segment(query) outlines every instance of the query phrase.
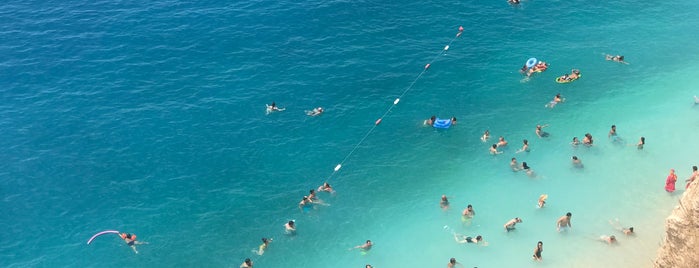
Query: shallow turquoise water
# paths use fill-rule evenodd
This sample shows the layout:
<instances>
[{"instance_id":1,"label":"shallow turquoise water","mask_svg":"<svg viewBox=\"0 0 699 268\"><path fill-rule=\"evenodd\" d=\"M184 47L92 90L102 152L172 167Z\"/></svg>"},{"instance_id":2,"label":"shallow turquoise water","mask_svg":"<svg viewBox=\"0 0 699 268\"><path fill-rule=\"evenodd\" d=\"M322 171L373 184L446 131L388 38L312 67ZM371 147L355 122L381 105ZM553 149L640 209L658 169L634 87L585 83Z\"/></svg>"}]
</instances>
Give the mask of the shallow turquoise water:
<instances>
[{"instance_id":1,"label":"shallow turquoise water","mask_svg":"<svg viewBox=\"0 0 699 268\"><path fill-rule=\"evenodd\" d=\"M681 182L688 176L699 142L695 138L699 124L691 98L696 93L694 32L698 3L673 1L661 3L622 1L598 7L582 1L526 1L518 8L499 2L430 3L317 2L179 3L181 2L9 3L1 7L0 77L0 190L2 201L0 267L236 267L248 256L260 267L360 267L368 262L377 267L419 267L443 265L453 256L468 267L538 266L561 267L648 267L663 234L662 224L681 193L670 195L661 190L668 168L676 168ZM302 196L322 183L435 55L433 64L330 180L338 194L319 196L331 205L303 214L295 206ZM93 233L110 228L133 233L147 242L136 256L115 236L100 237L89 246L84 243ZM620 246L609 248L593 238L615 232L606 221L615 218L639 230L635 238L620 238ZM478 138L484 129L511 142L504 154L493 157ZM524 82L517 69L531 56L551 63L550 69ZM459 232L486 236L489 247L456 245L444 225ZM421 121L432 115L458 117L459 124L444 132L424 127ZM644 135L648 144L643 151L610 143L605 136L612 123L629 145ZM507 168L512 155L530 164L539 176L533 180ZM574 214L572 232L556 234L554 220L570 210ZM581 69L584 77L570 84L555 84L553 78L573 68ZM592 132L597 146L571 149L569 140ZM256 257L251 251L263 236L276 238L265 255ZM478 213L470 226L463 226L458 212L471 203ZM545 241L544 263L532 263L529 256L538 240ZM368 239L377 244L366 257L347 249ZM283 235L282 224L291 218L298 222L299 234L292 238ZM503 233L502 224L516 215L524 219L515 233ZM603 53L625 54L630 66L604 61ZM533 135L535 124L549 124L550 139L540 140ZM288 110L265 116L264 104L274 101ZM302 111L321 105L328 111L320 117L308 118ZM542 108L559 91L567 101L552 109ZM444 213L437 205L441 194L450 196L453 207ZM584 172L570 169L570 156L578 155L585 164ZM548 207L535 210L536 198L543 193L550 194ZM523 137L530 140L532 152L514 154ZM461 24L467 31L440 55Z\"/></svg>"}]
</instances>

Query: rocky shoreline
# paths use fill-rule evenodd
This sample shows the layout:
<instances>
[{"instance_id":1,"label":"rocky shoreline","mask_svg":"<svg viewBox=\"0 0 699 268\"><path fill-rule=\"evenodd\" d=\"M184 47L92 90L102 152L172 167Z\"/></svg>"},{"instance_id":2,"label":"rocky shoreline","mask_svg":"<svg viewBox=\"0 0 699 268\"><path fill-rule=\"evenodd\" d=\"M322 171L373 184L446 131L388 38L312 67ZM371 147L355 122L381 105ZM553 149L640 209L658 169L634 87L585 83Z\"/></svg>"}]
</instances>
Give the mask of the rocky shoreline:
<instances>
[{"instance_id":1,"label":"rocky shoreline","mask_svg":"<svg viewBox=\"0 0 699 268\"><path fill-rule=\"evenodd\" d=\"M678 204L667 219L665 224L666 234L654 263L654 267L663 268L694 268L699 267L699 254L697 254L699 247L699 185L695 180L690 188L685 191L680 199Z\"/></svg>"}]
</instances>

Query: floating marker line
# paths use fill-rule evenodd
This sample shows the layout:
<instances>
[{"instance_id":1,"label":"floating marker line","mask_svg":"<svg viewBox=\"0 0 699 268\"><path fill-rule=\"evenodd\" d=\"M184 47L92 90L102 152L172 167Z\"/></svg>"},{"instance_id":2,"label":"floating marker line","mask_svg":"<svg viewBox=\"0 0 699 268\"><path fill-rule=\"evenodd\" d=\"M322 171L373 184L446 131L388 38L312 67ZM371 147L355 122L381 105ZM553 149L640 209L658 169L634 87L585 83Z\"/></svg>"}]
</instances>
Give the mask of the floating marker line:
<instances>
[{"instance_id":1,"label":"floating marker line","mask_svg":"<svg viewBox=\"0 0 699 268\"><path fill-rule=\"evenodd\" d=\"M463 32L463 27L459 26L459 31L453 39L438 53L427 63L423 69L403 92L393 102L383 114L376 120L374 124L353 148L345 157L341 162L337 164L329 176L327 177L326 182L330 180L342 167L365 140L376 128L382 121L400 101L413 87L418 80L423 76L431 66L431 64L435 62L437 58L446 53L452 44L456 39L460 37Z\"/></svg>"}]
</instances>

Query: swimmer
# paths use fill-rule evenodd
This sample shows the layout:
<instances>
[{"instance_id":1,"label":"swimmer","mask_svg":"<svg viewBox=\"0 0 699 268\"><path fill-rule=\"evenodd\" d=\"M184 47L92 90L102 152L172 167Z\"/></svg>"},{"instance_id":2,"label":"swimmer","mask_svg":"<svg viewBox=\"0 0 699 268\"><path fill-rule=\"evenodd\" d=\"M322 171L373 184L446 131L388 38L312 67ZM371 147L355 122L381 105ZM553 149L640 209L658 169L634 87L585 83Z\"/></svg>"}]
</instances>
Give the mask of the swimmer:
<instances>
[{"instance_id":1,"label":"swimmer","mask_svg":"<svg viewBox=\"0 0 699 268\"><path fill-rule=\"evenodd\" d=\"M430 125L431 127L436 120L436 116L434 115L429 118L430 119L425 120L423 124L426 125Z\"/></svg>"},{"instance_id":2,"label":"swimmer","mask_svg":"<svg viewBox=\"0 0 699 268\"><path fill-rule=\"evenodd\" d=\"M568 212L567 214L559 218L556 223L557 231L561 232L561 229L566 228L572 228L571 221L572 213Z\"/></svg>"},{"instance_id":3,"label":"swimmer","mask_svg":"<svg viewBox=\"0 0 699 268\"><path fill-rule=\"evenodd\" d=\"M500 135L499 140L497 143L497 147L502 147L507 146L508 142L507 142L502 135L501 137Z\"/></svg>"},{"instance_id":4,"label":"swimmer","mask_svg":"<svg viewBox=\"0 0 699 268\"><path fill-rule=\"evenodd\" d=\"M449 207L449 202L446 195L442 195L440 203L440 207L444 210L448 209Z\"/></svg>"},{"instance_id":5,"label":"swimmer","mask_svg":"<svg viewBox=\"0 0 699 268\"><path fill-rule=\"evenodd\" d=\"M583 145L590 146L594 145L593 144L593 139L591 134L587 133L586 133L582 141Z\"/></svg>"},{"instance_id":6,"label":"swimmer","mask_svg":"<svg viewBox=\"0 0 699 268\"><path fill-rule=\"evenodd\" d=\"M546 194L541 194L543 195L539 195L541 196L539 197L537 206L540 208L543 208L545 204L548 197L548 195Z\"/></svg>"},{"instance_id":7,"label":"swimmer","mask_svg":"<svg viewBox=\"0 0 699 268\"><path fill-rule=\"evenodd\" d=\"M317 191L322 191L332 193L334 193L334 191L330 184L329 185L326 181L324 184L318 187Z\"/></svg>"},{"instance_id":8,"label":"swimmer","mask_svg":"<svg viewBox=\"0 0 699 268\"><path fill-rule=\"evenodd\" d=\"M300 201L298 205L302 212L304 208L312 205L312 200L309 199L308 196L304 196L302 200Z\"/></svg>"},{"instance_id":9,"label":"swimmer","mask_svg":"<svg viewBox=\"0 0 699 268\"><path fill-rule=\"evenodd\" d=\"M316 116L322 114L324 111L325 110L321 107L317 107L310 111L307 110L306 113L307 115L312 116Z\"/></svg>"},{"instance_id":10,"label":"swimmer","mask_svg":"<svg viewBox=\"0 0 699 268\"><path fill-rule=\"evenodd\" d=\"M624 61L624 56L618 55L615 56L607 54L606 53L605 58L608 61L613 61L621 63L627 64L629 64Z\"/></svg>"},{"instance_id":11,"label":"swimmer","mask_svg":"<svg viewBox=\"0 0 699 268\"><path fill-rule=\"evenodd\" d=\"M512 157L514 158L511 159L510 166L513 172L516 172L520 170L520 167L519 169L518 164L516 158Z\"/></svg>"},{"instance_id":12,"label":"swimmer","mask_svg":"<svg viewBox=\"0 0 699 268\"><path fill-rule=\"evenodd\" d=\"M600 240L609 244L610 245L618 242L615 236L614 235L608 236L602 235L604 236L600 236Z\"/></svg>"},{"instance_id":13,"label":"swimmer","mask_svg":"<svg viewBox=\"0 0 699 268\"><path fill-rule=\"evenodd\" d=\"M541 241L540 240L537 244L537 245L534 250L533 259L536 261L542 261L542 257L541 254L543 251L543 242Z\"/></svg>"},{"instance_id":14,"label":"swimmer","mask_svg":"<svg viewBox=\"0 0 699 268\"><path fill-rule=\"evenodd\" d=\"M549 135L549 133L543 131L542 129L549 126L547 125L549 124L544 124L546 125L537 125L536 128L535 132L538 137L541 138L550 136Z\"/></svg>"},{"instance_id":15,"label":"swimmer","mask_svg":"<svg viewBox=\"0 0 699 268\"><path fill-rule=\"evenodd\" d=\"M270 242L272 241L272 238L262 238L262 244L258 247L257 254L259 255L263 255Z\"/></svg>"},{"instance_id":16,"label":"swimmer","mask_svg":"<svg viewBox=\"0 0 699 268\"><path fill-rule=\"evenodd\" d=\"M452 117L451 120L452 125L454 125L458 122L457 121L456 117Z\"/></svg>"},{"instance_id":17,"label":"swimmer","mask_svg":"<svg viewBox=\"0 0 699 268\"><path fill-rule=\"evenodd\" d=\"M364 244L360 245L354 247L366 252L367 251L368 251L372 248L373 244L372 244L371 240L367 240Z\"/></svg>"},{"instance_id":18,"label":"swimmer","mask_svg":"<svg viewBox=\"0 0 699 268\"><path fill-rule=\"evenodd\" d=\"M294 220L290 220L284 225L285 229L285 233L289 235L295 235L296 233L296 229L295 222Z\"/></svg>"},{"instance_id":19,"label":"swimmer","mask_svg":"<svg viewBox=\"0 0 699 268\"><path fill-rule=\"evenodd\" d=\"M545 107L552 108L557 104L564 101L564 99L562 98L560 93L558 93L558 94L554 96L553 100L549 102L549 103L545 105Z\"/></svg>"},{"instance_id":20,"label":"swimmer","mask_svg":"<svg viewBox=\"0 0 699 268\"><path fill-rule=\"evenodd\" d=\"M456 267L457 264L461 266L463 266L458 262L457 262L455 258L451 258L449 261L448 265L447 263L447 268L452 268Z\"/></svg>"},{"instance_id":21,"label":"swimmer","mask_svg":"<svg viewBox=\"0 0 699 268\"><path fill-rule=\"evenodd\" d=\"M583 168L584 166L581 161L577 156L572 156L572 164L574 168Z\"/></svg>"},{"instance_id":22,"label":"swimmer","mask_svg":"<svg viewBox=\"0 0 699 268\"><path fill-rule=\"evenodd\" d=\"M579 78L580 74L580 71L577 69L573 69L572 68L571 73L568 77L569 81L570 79L571 81L576 79Z\"/></svg>"},{"instance_id":23,"label":"swimmer","mask_svg":"<svg viewBox=\"0 0 699 268\"><path fill-rule=\"evenodd\" d=\"M634 235L634 227L630 227L628 228L622 227L618 219L615 219L615 221L609 220L610 225L611 225L617 230L628 236L629 235Z\"/></svg>"},{"instance_id":24,"label":"swimmer","mask_svg":"<svg viewBox=\"0 0 699 268\"><path fill-rule=\"evenodd\" d=\"M472 243L477 244L482 242L483 245L487 245L487 244L483 239L481 235L477 235L475 238L475 239L469 236L468 236L461 234L454 233L454 238L457 243L461 244L468 243Z\"/></svg>"},{"instance_id":25,"label":"swimmer","mask_svg":"<svg viewBox=\"0 0 699 268\"><path fill-rule=\"evenodd\" d=\"M574 147L578 147L576 146L580 144L580 143L579 139L576 137L574 137L571 143L571 145Z\"/></svg>"},{"instance_id":26,"label":"swimmer","mask_svg":"<svg viewBox=\"0 0 699 268\"><path fill-rule=\"evenodd\" d=\"M522 166L521 169L524 170L529 177L535 177L535 174L533 170L528 166L527 162L522 162Z\"/></svg>"},{"instance_id":27,"label":"swimmer","mask_svg":"<svg viewBox=\"0 0 699 268\"><path fill-rule=\"evenodd\" d=\"M508 0L508 3L513 4L520 4L520 0Z\"/></svg>"},{"instance_id":28,"label":"swimmer","mask_svg":"<svg viewBox=\"0 0 699 268\"><path fill-rule=\"evenodd\" d=\"M516 153L525 152L529 152L529 149L528 140L526 139L523 140L523 144L522 148L517 151L516 152Z\"/></svg>"},{"instance_id":29,"label":"swimmer","mask_svg":"<svg viewBox=\"0 0 699 268\"><path fill-rule=\"evenodd\" d=\"M526 64L522 66L520 70L520 73L525 74L523 73L527 73L527 77L528 75L529 77L528 68Z\"/></svg>"},{"instance_id":30,"label":"swimmer","mask_svg":"<svg viewBox=\"0 0 699 268\"><path fill-rule=\"evenodd\" d=\"M136 240L137 236L135 234L127 233L122 233L118 235L124 240L124 241L127 245L131 247L136 254L140 253L137 250L136 245L144 244L148 244L147 242L143 242L139 241Z\"/></svg>"},{"instance_id":31,"label":"swimmer","mask_svg":"<svg viewBox=\"0 0 699 268\"><path fill-rule=\"evenodd\" d=\"M511 232L509 231L515 230L515 226L517 223L521 223L522 221L519 217L515 217L517 218L512 219L505 224L504 227L506 231L507 232Z\"/></svg>"},{"instance_id":32,"label":"swimmer","mask_svg":"<svg viewBox=\"0 0 699 268\"><path fill-rule=\"evenodd\" d=\"M286 109L284 108L279 108L277 107L275 102L271 102L273 103L270 105L266 105L266 113L268 114L277 111L283 111Z\"/></svg>"},{"instance_id":33,"label":"swimmer","mask_svg":"<svg viewBox=\"0 0 699 268\"><path fill-rule=\"evenodd\" d=\"M369 264L365 265L365 268L373 268L373 266Z\"/></svg>"},{"instance_id":34,"label":"swimmer","mask_svg":"<svg viewBox=\"0 0 699 268\"><path fill-rule=\"evenodd\" d=\"M468 204L466 210L465 208L462 212L462 220L466 220L471 219L475 216L475 212L471 204Z\"/></svg>"},{"instance_id":35,"label":"swimmer","mask_svg":"<svg viewBox=\"0 0 699 268\"><path fill-rule=\"evenodd\" d=\"M243 263L238 267L242 268L253 268L253 262L248 258L246 258Z\"/></svg>"},{"instance_id":36,"label":"swimmer","mask_svg":"<svg viewBox=\"0 0 699 268\"><path fill-rule=\"evenodd\" d=\"M490 138L490 135L489 130L485 130L485 131L481 138L482 141L485 142Z\"/></svg>"},{"instance_id":37,"label":"swimmer","mask_svg":"<svg viewBox=\"0 0 699 268\"><path fill-rule=\"evenodd\" d=\"M645 144L645 137L640 137L639 142L637 144L637 148L638 150L642 150Z\"/></svg>"},{"instance_id":38,"label":"swimmer","mask_svg":"<svg viewBox=\"0 0 699 268\"><path fill-rule=\"evenodd\" d=\"M502 152L497 150L498 146L497 144L492 144L491 148L489 149L490 153L490 154L494 155L501 154Z\"/></svg>"},{"instance_id":39,"label":"swimmer","mask_svg":"<svg viewBox=\"0 0 699 268\"><path fill-rule=\"evenodd\" d=\"M457 32L456 37L461 37L462 34L464 30L463 26L459 26L458 30L458 34Z\"/></svg>"},{"instance_id":40,"label":"swimmer","mask_svg":"<svg viewBox=\"0 0 699 268\"><path fill-rule=\"evenodd\" d=\"M698 168L697 166L693 166L692 169L693 170L691 175L686 181L685 179L686 185L686 189L688 189L692 182L693 182L699 177L699 173Z\"/></svg>"},{"instance_id":41,"label":"swimmer","mask_svg":"<svg viewBox=\"0 0 699 268\"><path fill-rule=\"evenodd\" d=\"M616 137L617 135L616 127L617 126L613 125L612 124L611 129L608 134L608 138Z\"/></svg>"},{"instance_id":42,"label":"swimmer","mask_svg":"<svg viewBox=\"0 0 699 268\"><path fill-rule=\"evenodd\" d=\"M314 189L310 189L309 191L308 200L309 198L312 202L318 200L316 196L315 190Z\"/></svg>"}]
</instances>

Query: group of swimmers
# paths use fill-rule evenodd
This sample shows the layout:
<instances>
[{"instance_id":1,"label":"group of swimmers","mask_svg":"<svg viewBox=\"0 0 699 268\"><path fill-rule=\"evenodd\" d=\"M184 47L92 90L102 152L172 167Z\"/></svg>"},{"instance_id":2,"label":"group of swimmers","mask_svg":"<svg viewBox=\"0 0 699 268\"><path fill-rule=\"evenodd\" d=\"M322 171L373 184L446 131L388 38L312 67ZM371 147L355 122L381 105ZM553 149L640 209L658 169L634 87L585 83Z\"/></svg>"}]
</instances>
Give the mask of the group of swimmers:
<instances>
[{"instance_id":1,"label":"group of swimmers","mask_svg":"<svg viewBox=\"0 0 699 268\"><path fill-rule=\"evenodd\" d=\"M516 158L512 157L510 163L510 169L515 172L524 171L528 176L532 177L536 176L534 172L526 162L518 163ZM573 214L569 212L556 220L556 229L560 232L567 229L572 228L571 218ZM489 146L489 153L495 155L502 154L501 148L506 147L508 143L503 136L500 136L497 142ZM581 144L588 147L594 144L593 136L589 133L585 133L581 142L577 137L573 137L572 146L576 147ZM479 243L483 237L479 235L474 238L454 233L454 238L457 243ZM507 233L516 229L515 226L523 221L521 217L515 217L505 223L503 227ZM618 135L616 124L612 125L609 131L608 136L609 140L615 143L624 142ZM621 226L617 220L610 223L613 227L625 235L634 235L634 227L625 228ZM542 261L543 241L538 241L535 248L532 257L534 261ZM549 126L548 124L536 124L535 133L538 138L545 138L550 135L542 129ZM475 214L470 203L467 208L462 213L462 221L470 220ZM619 241L615 235L601 235L598 240L611 244L615 244ZM578 156L572 155L571 163L574 168L581 169L585 167ZM676 177L673 169L667 179L668 189L674 190L674 184ZM699 177L699 172L696 166L694 166L692 176L686 180L688 182L687 187ZM543 194L539 197L537 207L542 208L545 206L548 195ZM524 138L522 148L515 153L530 152L528 140ZM440 206L443 209L447 209L449 204L446 195L442 195ZM486 130L481 137L482 142L487 142L490 138L491 134L489 130ZM639 141L636 145L638 150L642 150L645 143L645 137L640 137ZM557 103L561 102L562 98L559 93L555 97L550 106L553 107ZM454 267L457 261L453 257L447 267Z\"/></svg>"},{"instance_id":2,"label":"group of swimmers","mask_svg":"<svg viewBox=\"0 0 699 268\"><path fill-rule=\"evenodd\" d=\"M266 114L269 114L275 112L280 112L285 110L287 108L279 108L274 101L270 104L266 104ZM323 113L324 109L321 107L317 107L311 110L306 110L305 113L309 116L317 116Z\"/></svg>"},{"instance_id":3,"label":"group of swimmers","mask_svg":"<svg viewBox=\"0 0 699 268\"><path fill-rule=\"evenodd\" d=\"M424 120L423 124L425 125L429 125L430 126L434 125L434 124L437 119L438 118L434 115L431 116L431 117L425 120ZM450 117L451 125L454 125L458 122L457 121L456 117L452 117L451 119Z\"/></svg>"},{"instance_id":4,"label":"group of swimmers","mask_svg":"<svg viewBox=\"0 0 699 268\"><path fill-rule=\"evenodd\" d=\"M299 209L303 212L307 209L309 209L315 205L327 205L316 196L317 192L325 192L333 194L336 192L328 182L325 182L316 189L310 189L309 194L304 196L298 205ZM261 237L262 242L254 252L259 255L263 255L269 245L274 240L271 238ZM290 220L284 224L284 231L286 235L292 236L296 235L296 220ZM253 268L253 262L247 257L239 267L242 268ZM366 244L356 247L368 251L371 247L371 243L368 239Z\"/></svg>"}]
</instances>

